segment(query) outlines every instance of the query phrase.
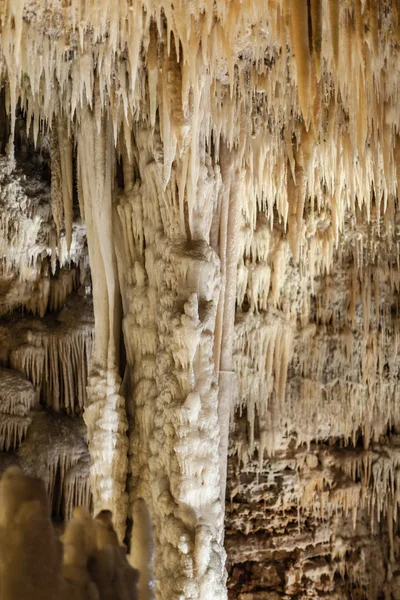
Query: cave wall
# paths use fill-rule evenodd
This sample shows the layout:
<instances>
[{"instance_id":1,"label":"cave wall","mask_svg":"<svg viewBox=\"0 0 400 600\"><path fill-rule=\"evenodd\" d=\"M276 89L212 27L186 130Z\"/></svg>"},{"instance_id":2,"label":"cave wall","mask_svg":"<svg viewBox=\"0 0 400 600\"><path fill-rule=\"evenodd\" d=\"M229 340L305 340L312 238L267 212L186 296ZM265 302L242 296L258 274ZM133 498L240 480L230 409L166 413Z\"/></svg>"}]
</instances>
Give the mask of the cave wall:
<instances>
[{"instance_id":1,"label":"cave wall","mask_svg":"<svg viewBox=\"0 0 400 600\"><path fill-rule=\"evenodd\" d=\"M234 362L237 375L236 406L232 422L226 512L226 544L230 577L228 586L231 597L260 599L273 597L398 598L398 454L399 444L397 384L399 373L397 345L399 323L397 242L388 242L393 224L374 218L369 224L360 211L357 220L357 233L349 231L352 221L346 216L346 226L332 257L332 270L316 277L313 262L301 271L285 248L288 242L284 231L277 229L271 234L262 214L255 231L255 249L245 254L240 268L246 271L247 291L236 313ZM265 248L266 236L272 249L263 259L271 271L267 310L260 304L267 288L263 287L256 300L250 278L261 262L258 248ZM279 251L285 258L280 273L280 293L274 294L273 273ZM305 210L305 223L314 216Z\"/></svg>"},{"instance_id":2,"label":"cave wall","mask_svg":"<svg viewBox=\"0 0 400 600\"><path fill-rule=\"evenodd\" d=\"M68 251L65 231L58 237L51 209L51 199L48 139L44 134L36 149L26 133L25 121L19 112L16 150L18 165L11 169L5 154L1 158L0 176L1 184L1 223L0 244L2 251L0 278L0 359L1 443L0 462L2 471L11 464L18 464L28 474L44 480L54 520L70 519L75 505L91 506L91 496L88 478L90 462L87 445L87 433L82 419L93 343L93 314L85 226L76 212ZM2 129L3 143L8 129ZM3 93L1 111L5 110Z\"/></svg>"}]
</instances>

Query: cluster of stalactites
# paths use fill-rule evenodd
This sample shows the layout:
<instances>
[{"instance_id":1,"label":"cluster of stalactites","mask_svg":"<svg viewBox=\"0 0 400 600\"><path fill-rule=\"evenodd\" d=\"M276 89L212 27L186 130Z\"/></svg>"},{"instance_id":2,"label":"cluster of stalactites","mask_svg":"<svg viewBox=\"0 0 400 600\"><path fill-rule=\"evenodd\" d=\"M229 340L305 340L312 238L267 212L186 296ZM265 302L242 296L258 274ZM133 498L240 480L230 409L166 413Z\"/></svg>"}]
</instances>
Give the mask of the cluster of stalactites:
<instances>
[{"instance_id":1,"label":"cluster of stalactites","mask_svg":"<svg viewBox=\"0 0 400 600\"><path fill-rule=\"evenodd\" d=\"M32 418L30 412L36 401L36 396L34 386L18 372L11 369L0 368L0 450L15 450L25 436L30 425Z\"/></svg>"},{"instance_id":2,"label":"cluster of stalactites","mask_svg":"<svg viewBox=\"0 0 400 600\"><path fill-rule=\"evenodd\" d=\"M400 419L397 379L400 366L397 350L399 331L397 311L397 298L399 286L399 273L395 265L387 270L371 265L360 270L355 263L346 263L318 282L317 295L310 303L310 288L306 285L303 292L299 276L285 279L281 293L282 310L273 310L272 305L259 314L251 310L237 313L234 360L237 377L236 404L241 409L246 408L249 430L247 444L240 451L243 460L257 448L261 465L265 449L270 456L293 438L297 446L330 439L342 439L345 444L356 444L361 433L365 449L378 440ZM286 313L285 304L291 308Z\"/></svg>"},{"instance_id":3,"label":"cluster of stalactites","mask_svg":"<svg viewBox=\"0 0 400 600\"><path fill-rule=\"evenodd\" d=\"M61 182L56 178L58 165L56 160L52 161L53 170L51 196L46 182L42 180L37 172L29 174L20 166L10 172L7 158L3 156L0 159L0 257L0 277L6 284L0 300L0 314L7 313L21 306L36 315L43 317L47 311L58 311L64 306L67 297L87 280L88 262L85 246L85 231L83 225L72 219L72 205L66 201L67 207L61 206L61 212L56 200L67 193L60 188ZM72 151L69 147L68 137L60 140L63 150L64 162L72 161ZM72 170L64 169L63 182L68 189L73 185Z\"/></svg>"},{"instance_id":4,"label":"cluster of stalactites","mask_svg":"<svg viewBox=\"0 0 400 600\"><path fill-rule=\"evenodd\" d=\"M383 439L366 450L352 446L340 448L327 444L314 444L308 449L304 447L280 451L261 467L255 458L240 468L240 480L233 473L230 482L231 504L227 522L247 535L263 528L269 530L272 537L278 533L283 544L288 539L292 540L293 530L288 533L289 522L297 520L299 538L296 539L296 548L302 547L304 537L310 534L310 523L318 524L318 542L313 537L313 543L318 543L326 533L331 553L338 558L343 542L340 531L345 518L353 528L353 535L358 535L360 522L370 520L371 532L383 532L379 525L382 521L387 527L390 549L390 561L395 562L396 545L394 533L396 526L400 496L400 449L398 434ZM259 504L267 506L267 510L260 519L249 520L247 510L241 502L250 492ZM282 530L282 518L287 518L286 527Z\"/></svg>"},{"instance_id":5,"label":"cluster of stalactites","mask_svg":"<svg viewBox=\"0 0 400 600\"><path fill-rule=\"evenodd\" d=\"M371 528L383 519L387 519L391 557L394 561L393 529L400 501L400 468L399 441L397 435L381 443L372 445L368 450L344 449L338 450L314 447L312 452L299 452L293 459L297 473L297 484L295 492L298 496L298 504L304 512L311 511L318 518L326 519L339 511L352 516L355 528L358 511L365 509L371 520Z\"/></svg>"},{"instance_id":6,"label":"cluster of stalactites","mask_svg":"<svg viewBox=\"0 0 400 600\"><path fill-rule=\"evenodd\" d=\"M35 387L38 395L42 397L45 404L57 411L64 410L70 414L82 412L86 396L86 383L89 370L93 344L93 328L85 325L74 331L72 328L64 328L60 332L43 334L29 332L25 333L26 341L13 348L10 353L10 363L13 368L25 374Z\"/></svg>"},{"instance_id":7,"label":"cluster of stalactites","mask_svg":"<svg viewBox=\"0 0 400 600\"><path fill-rule=\"evenodd\" d=\"M74 507L83 505L90 509L92 502L89 480L89 457L85 435L85 428L79 420L38 408L29 414L31 422L25 438L11 458L21 466L25 473L41 478L45 485L47 495L50 501L53 518L62 516L66 519L70 518Z\"/></svg>"},{"instance_id":8,"label":"cluster of stalactites","mask_svg":"<svg viewBox=\"0 0 400 600\"><path fill-rule=\"evenodd\" d=\"M271 224L275 210L289 232L290 251L298 260L304 235L304 207L310 197L315 211L325 206L331 218L323 253L330 252L344 225L345 208L365 205L370 219L373 195L378 213L384 212L397 193L399 115L395 109L399 88L396 67L398 58L399 14L397 2L317 0L256 1L249 4L224 0L186 3L118 0L117 5L72 0L61 8L55 0L44 7L35 0L2 0L0 7L2 68L13 122L17 100L27 109L27 122L37 136L42 121L57 116L59 138L52 145L55 168L53 206L58 227L64 216L68 239L71 207L71 147L68 139L75 122L79 127L85 105L93 107L99 129L103 111L108 111L113 123L114 143L123 138L129 155L132 151L130 133L136 122L146 121L152 129L159 120L163 151L165 185L170 178L172 161L177 157L184 159L180 183L180 201L187 200L189 224L193 224L191 198L201 175L198 167L201 148L212 148L217 161L221 137L237 149L242 165L246 170L243 210L246 222L254 227L258 206L267 211ZM95 110L95 94L101 99Z\"/></svg>"}]
</instances>

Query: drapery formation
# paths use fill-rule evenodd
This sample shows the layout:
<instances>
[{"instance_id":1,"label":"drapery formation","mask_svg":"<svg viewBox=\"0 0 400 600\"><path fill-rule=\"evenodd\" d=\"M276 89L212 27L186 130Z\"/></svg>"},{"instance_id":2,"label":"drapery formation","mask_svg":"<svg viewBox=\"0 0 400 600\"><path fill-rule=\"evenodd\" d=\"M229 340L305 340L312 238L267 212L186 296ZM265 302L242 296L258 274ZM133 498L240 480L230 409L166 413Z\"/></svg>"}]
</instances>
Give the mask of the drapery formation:
<instances>
[{"instance_id":1,"label":"drapery formation","mask_svg":"<svg viewBox=\"0 0 400 600\"><path fill-rule=\"evenodd\" d=\"M121 381L119 373L120 325L121 312L115 250L113 242L112 221L112 206L115 170L111 124L107 117L102 118L98 129L91 110L87 107L82 113L77 135L78 155L77 165L78 175L78 188L81 210L85 218L91 268L95 319L95 345L88 385L88 404L84 416L88 429L89 446L92 459L91 478L95 509L109 508L115 516L115 525L122 542L125 530L127 513L127 502L126 487L128 442L125 435L128 427L124 398L120 394ZM100 111L98 97L95 103Z\"/></svg>"}]
</instances>

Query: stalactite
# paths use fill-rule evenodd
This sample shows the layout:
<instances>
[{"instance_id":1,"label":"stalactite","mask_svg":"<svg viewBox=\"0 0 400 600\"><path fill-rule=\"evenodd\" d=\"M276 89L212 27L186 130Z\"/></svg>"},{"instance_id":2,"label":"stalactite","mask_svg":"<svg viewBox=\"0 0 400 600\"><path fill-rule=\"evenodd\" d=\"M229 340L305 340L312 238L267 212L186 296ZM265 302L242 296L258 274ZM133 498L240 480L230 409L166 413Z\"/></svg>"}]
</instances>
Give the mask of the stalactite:
<instances>
[{"instance_id":1,"label":"stalactite","mask_svg":"<svg viewBox=\"0 0 400 600\"><path fill-rule=\"evenodd\" d=\"M43 480L52 510L53 515L69 518L74 507L78 505L91 506L91 495L88 483L80 474L87 474L88 468L88 451L81 422L76 419L44 411L34 411L29 414L31 422L26 437L18 450L18 457L25 472Z\"/></svg>"},{"instance_id":2,"label":"stalactite","mask_svg":"<svg viewBox=\"0 0 400 600\"><path fill-rule=\"evenodd\" d=\"M323 18L322 9L322 4L321 0L311 0L311 13L312 35L312 44L315 62L316 62L316 72L318 81L320 81L321 73L321 63L322 41L322 22Z\"/></svg>"},{"instance_id":3,"label":"stalactite","mask_svg":"<svg viewBox=\"0 0 400 600\"><path fill-rule=\"evenodd\" d=\"M58 237L60 234L64 214L63 197L63 188L61 164L61 156L58 135L58 126L56 121L53 122L51 141L51 164L52 168L51 185L51 206L52 214L56 225Z\"/></svg>"},{"instance_id":4,"label":"stalactite","mask_svg":"<svg viewBox=\"0 0 400 600\"><path fill-rule=\"evenodd\" d=\"M291 1L291 30L292 42L295 54L299 95L299 100L304 120L308 127L308 123L310 106L310 63L309 42L308 19L308 9L306 0Z\"/></svg>"},{"instance_id":5,"label":"stalactite","mask_svg":"<svg viewBox=\"0 0 400 600\"><path fill-rule=\"evenodd\" d=\"M78 144L78 167L82 184L83 203L87 229L87 234L92 277L95 320L95 343L88 385L88 399L84 416L88 429L89 443L92 461L91 480L95 510L109 508L116 516L116 528L121 540L124 536L127 501L125 489L128 441L126 434L128 426L125 407L125 400L120 394L121 381L118 372L119 350L119 304L115 254L112 242L112 197L113 163L111 122L98 114L101 109L98 97L93 112L87 106L77 134Z\"/></svg>"},{"instance_id":6,"label":"stalactite","mask_svg":"<svg viewBox=\"0 0 400 600\"><path fill-rule=\"evenodd\" d=\"M223 198L221 210L219 244L219 250L221 265L222 284L216 319L214 349L215 364L219 372L219 386L218 409L220 428L220 459L221 481L221 497L225 504L226 474L229 432L229 423L232 410L231 400L234 381L233 362L233 345L234 317L236 297L237 267L238 260L237 243L239 235L239 221L241 181L239 172L233 172L235 161L225 147L221 152L223 192ZM237 178L236 183L232 182L233 177Z\"/></svg>"},{"instance_id":7,"label":"stalactite","mask_svg":"<svg viewBox=\"0 0 400 600\"><path fill-rule=\"evenodd\" d=\"M231 65L239 60L231 53L236 35L240 46L242 33L252 24L265 19L271 24L267 40L257 37L253 52L259 78L264 75L259 56L262 48L269 47L276 58L286 43L281 11L276 1L270 0L267 11L259 2L250 10L242 10L240 26L229 31L219 24L218 16L226 23L224 2L220 2L216 7L215 19L205 20L207 34L213 42L201 48L201 68L199 44L195 26L182 29L180 23L202 21L200 5L196 5L193 15L189 18L188 7L180 7L180 16L167 0L164 8L170 32L165 41L166 53L157 38L157 15L151 20L151 7L139 2L129 11L125 2L118 3L119 20L106 10L101 24L95 19L90 5L81 8L79 26L75 13L59 42L52 46L47 36L51 35L42 23L43 11L38 9L34 17L28 11L26 20L18 18L18 35L4 52L5 68L13 77L13 113L18 93L28 104L29 115L34 116L36 129L39 122L37 112L41 106L48 119L55 113L58 121L60 155L64 158L60 164L60 174L64 180L62 206L70 207L71 198L69 137L62 132L69 131L68 118L80 113L86 101L92 106L95 94L99 92L102 103L114 86L120 100L112 102L114 133L127 137L132 122L141 120L140 111L153 127L159 100L155 97L160 91L166 94L160 112L166 145L164 157L167 179L176 136L180 150L188 143L187 134L192 127L194 139L204 106L210 107L213 123L207 123L206 130L222 133L230 143L242 140L246 149L243 159L249 161L248 149L255 151L258 141L243 137L251 132L253 115L246 105L248 96L238 67L237 73ZM370 7L362 13L361 3L354 7L357 38L354 53L349 46L350 58L349 68L342 72L343 61L338 59L339 29L342 22L349 29L353 9L330 1L325 11L319 2L311 2L309 16L307 3L288 3L286 13L292 34L298 80L300 106L308 128L313 100L325 92L337 103L340 88L340 102L349 118L349 131L357 131L359 112L352 85L363 71L361 90L372 99L376 95L369 83L375 79L368 75L370 53L384 53L388 66L395 63L390 43L383 45L383 41L390 38L392 29L380 29L377 12ZM281 94L280 111L284 121L295 134L297 126L289 114L297 93L296 86L286 76L286 63L283 54L275 61L268 79L268 97L275 92ZM256 177L259 197L272 197L283 217L284 204L278 191L280 178L272 178L275 194L270 195L271 174L278 169L286 170L283 149L278 146L272 154L266 154ZM381 122L385 106L397 98L396 81L389 75L390 69L379 72L376 89L387 97L377 105L376 123ZM260 131L268 131L268 123L276 121L276 103L257 101ZM202 96L201 105L189 108L189 90L196 90L198 73L208 73L212 75L210 86L201 84L195 95L196 100ZM370 194L368 161L362 160L357 167L363 173L362 196L367 203ZM326 179L334 158L322 151L318 158L318 170L322 179ZM10 39L13 23L13 10L5 3L3 34L4 40ZM159 60L166 63L163 74L170 73L171 81L157 87ZM182 67L175 69L179 52L167 51L172 38L177 49L181 43L183 55ZM189 164L189 185L193 185L198 175L193 152ZM43 50L43 67L30 64L29 57L36 53L38 46ZM228 65L229 95L224 96L222 66L224 59ZM129 34L129 62L119 63L125 38ZM89 51L90 43L87 38L88 24L93 19L93 36L100 43ZM342 190L352 178L350 163L345 170L345 177L336 181ZM70 100L71 114L58 109L59 96ZM314 120L315 136L323 140L325 123ZM98 69L99 85L94 83L91 67L96 61L104 67ZM139 108L138 99L146 96L145 86L149 84L150 101ZM355 144L362 157L365 132L361 134ZM348 153L341 139L346 127L341 122L338 148ZM71 50L71 61L67 64L62 60L69 42ZM218 99L215 106L210 93L211 88L217 91L214 98L224 98L224 109ZM324 29L331 38L331 44L322 43L321 36ZM113 31L108 43L104 44L107 29L112 23ZM364 67L364 52L371 37L372 42ZM143 64L140 54L142 44L148 55ZM19 68L28 76L20 79L17 75ZM326 70L332 67L341 72L331 74ZM73 77L71 73L80 73L80 83ZM147 18L143 18L141 7L147 8ZM148 70L149 77L141 77L144 68ZM329 89L332 79L338 89ZM182 83L174 80L179 71ZM309 92L317 85L318 93ZM177 92L177 102L170 102ZM126 22L126 27L118 26L119 22ZM310 48L316 65L312 65ZM229 94L234 89L239 96ZM76 33L81 40L76 44Z\"/></svg>"},{"instance_id":8,"label":"stalactite","mask_svg":"<svg viewBox=\"0 0 400 600\"><path fill-rule=\"evenodd\" d=\"M38 396L44 403L57 411L61 410L73 414L82 412L86 401L86 383L92 356L93 336L93 326L90 301L78 303L79 297L71 298L62 311L58 313L56 320L40 322L31 319L19 320L18 324L14 324L15 339L11 339L6 347L7 362L14 369L24 374L34 385Z\"/></svg>"},{"instance_id":9,"label":"stalactite","mask_svg":"<svg viewBox=\"0 0 400 600\"><path fill-rule=\"evenodd\" d=\"M18 446L24 438L31 423L30 409L34 406L36 399L35 389L32 384L19 373L10 369L0 369L0 449L8 451L11 449L16 450Z\"/></svg>"},{"instance_id":10,"label":"stalactite","mask_svg":"<svg viewBox=\"0 0 400 600\"><path fill-rule=\"evenodd\" d=\"M65 477L64 484L64 519L69 519L72 517L74 507L81 506L87 507L89 510L91 506L91 494L89 480L89 471L90 463L89 456L81 458L73 467L71 467Z\"/></svg>"},{"instance_id":11,"label":"stalactite","mask_svg":"<svg viewBox=\"0 0 400 600\"><path fill-rule=\"evenodd\" d=\"M333 0L329 0L329 14L331 33L331 40L333 53L334 63L337 68L339 60L339 46L340 24L340 4Z\"/></svg>"},{"instance_id":12,"label":"stalactite","mask_svg":"<svg viewBox=\"0 0 400 600\"><path fill-rule=\"evenodd\" d=\"M70 251L72 240L73 203L73 193L72 188L73 184L72 161L72 145L68 130L67 124L65 123L66 119L59 119L57 132L60 151L60 165L62 189L62 195L64 222L65 226L67 250Z\"/></svg>"}]
</instances>

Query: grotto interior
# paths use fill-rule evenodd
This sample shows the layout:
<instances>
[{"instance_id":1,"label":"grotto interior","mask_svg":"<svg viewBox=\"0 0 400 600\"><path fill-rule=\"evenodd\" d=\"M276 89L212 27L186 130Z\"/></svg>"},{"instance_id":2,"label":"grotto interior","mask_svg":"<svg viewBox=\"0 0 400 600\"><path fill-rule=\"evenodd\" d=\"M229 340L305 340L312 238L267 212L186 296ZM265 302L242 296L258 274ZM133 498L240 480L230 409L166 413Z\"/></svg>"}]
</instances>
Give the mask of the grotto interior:
<instances>
[{"instance_id":1,"label":"grotto interior","mask_svg":"<svg viewBox=\"0 0 400 600\"><path fill-rule=\"evenodd\" d=\"M400 600L400 208L400 0L0 0L0 473L0 600L292 600Z\"/></svg>"}]
</instances>

